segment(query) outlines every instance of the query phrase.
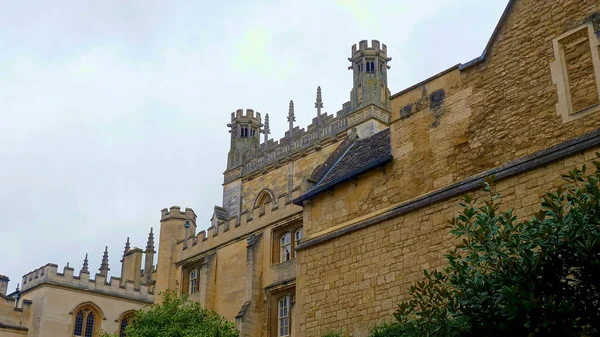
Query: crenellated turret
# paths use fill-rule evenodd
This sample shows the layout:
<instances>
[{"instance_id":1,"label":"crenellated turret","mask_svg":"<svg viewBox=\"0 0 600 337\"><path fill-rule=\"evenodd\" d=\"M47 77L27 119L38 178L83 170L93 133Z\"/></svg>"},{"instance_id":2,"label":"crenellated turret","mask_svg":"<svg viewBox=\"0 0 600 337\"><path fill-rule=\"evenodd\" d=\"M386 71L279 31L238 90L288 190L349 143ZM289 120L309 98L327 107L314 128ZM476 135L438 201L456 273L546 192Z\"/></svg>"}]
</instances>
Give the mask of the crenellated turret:
<instances>
[{"instance_id":1,"label":"crenellated turret","mask_svg":"<svg viewBox=\"0 0 600 337\"><path fill-rule=\"evenodd\" d=\"M226 125L230 128L231 137L230 148L228 159L227 170L243 164L244 156L255 151L259 147L260 141L260 135L263 126L260 113L256 112L251 109L239 109L231 114L231 123Z\"/></svg>"},{"instance_id":2,"label":"crenellated turret","mask_svg":"<svg viewBox=\"0 0 600 337\"><path fill-rule=\"evenodd\" d=\"M158 267L161 271L157 274L155 291L159 294L168 289L177 290L178 286L175 275L177 267L173 263L177 254L175 250L178 243L182 242L190 237L195 237L196 233L196 215L191 208L187 208L183 212L179 206L173 206L169 209L165 208L161 212L160 224L161 222L158 250L159 248L158 259ZM186 221L189 225L188 229L185 227Z\"/></svg>"},{"instance_id":3,"label":"crenellated turret","mask_svg":"<svg viewBox=\"0 0 600 337\"><path fill-rule=\"evenodd\" d=\"M387 46L376 40L372 40L370 48L367 40L359 41L358 50L356 44L352 46L352 55L348 59L352 64L347 68L353 70L353 88L351 92L351 105L353 112L372 103L386 110L391 110L391 104L389 98L390 94L387 82L387 70L391 67L387 64L392 60L387 55Z\"/></svg>"}]
</instances>

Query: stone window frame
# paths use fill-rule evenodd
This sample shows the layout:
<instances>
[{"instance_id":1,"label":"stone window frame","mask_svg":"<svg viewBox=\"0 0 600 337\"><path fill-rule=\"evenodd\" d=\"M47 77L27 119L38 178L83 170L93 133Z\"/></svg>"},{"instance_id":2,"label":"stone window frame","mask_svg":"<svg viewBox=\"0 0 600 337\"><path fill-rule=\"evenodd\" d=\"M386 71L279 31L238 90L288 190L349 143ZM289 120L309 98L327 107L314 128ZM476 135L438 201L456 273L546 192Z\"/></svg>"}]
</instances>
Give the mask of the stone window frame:
<instances>
[{"instance_id":1,"label":"stone window frame","mask_svg":"<svg viewBox=\"0 0 600 337\"><path fill-rule=\"evenodd\" d=\"M279 337L279 300L286 296L289 297L289 336L294 336L295 332L294 325L296 294L296 285L294 280L290 283L277 285L271 288L269 286L265 291L265 300L267 304L266 308L268 317L268 326L267 337Z\"/></svg>"},{"instance_id":2,"label":"stone window frame","mask_svg":"<svg viewBox=\"0 0 600 337\"><path fill-rule=\"evenodd\" d=\"M200 292L200 273L202 265L202 261L186 265L182 267L182 272L183 276L182 278L181 293L184 294L192 295ZM193 271L197 272L196 273L196 286L193 294L190 290L190 276Z\"/></svg>"},{"instance_id":3,"label":"stone window frame","mask_svg":"<svg viewBox=\"0 0 600 337\"><path fill-rule=\"evenodd\" d=\"M293 232L293 234L294 248L298 246L303 237L303 228L302 226L298 228ZM292 252L294 258L296 257L296 253L295 248ZM298 237L298 232L300 235L300 237Z\"/></svg>"},{"instance_id":4,"label":"stone window frame","mask_svg":"<svg viewBox=\"0 0 600 337\"><path fill-rule=\"evenodd\" d=\"M189 275L189 279L188 288L189 294L193 294L197 292L198 286L198 268L194 268L192 269L191 269L188 275Z\"/></svg>"},{"instance_id":5,"label":"stone window frame","mask_svg":"<svg viewBox=\"0 0 600 337\"><path fill-rule=\"evenodd\" d=\"M558 101L556 105L557 114L562 118L563 123L567 123L592 113L600 111L600 102L594 105L579 111L573 111L570 92L563 46L563 40L584 30L587 30L587 37L589 41L594 73L596 81L596 87L598 91L598 95L600 98L600 59L598 51L598 46L600 42L594 30L592 23L588 23L570 30L553 39L553 46L555 61L550 64L553 83L556 85L558 93Z\"/></svg>"},{"instance_id":6,"label":"stone window frame","mask_svg":"<svg viewBox=\"0 0 600 337\"><path fill-rule=\"evenodd\" d=\"M97 337L102 325L102 321L104 318L102 311L100 310L98 306L91 302L85 302L80 304L72 311L69 313L73 316L72 319L71 326L69 327L70 335L77 337L85 337L87 328L88 317L91 312L94 316L92 335L92 337ZM78 315L81 311L85 312L83 317L81 335L76 335L75 331L77 323L77 319Z\"/></svg>"},{"instance_id":7,"label":"stone window frame","mask_svg":"<svg viewBox=\"0 0 600 337\"><path fill-rule=\"evenodd\" d=\"M295 260L296 256L295 252L296 244L295 236L297 232L303 228L302 221L296 221L292 223L287 225L274 228L271 235L272 239L272 251L271 264L274 265L283 264ZM290 258L286 261L282 261L281 240L287 233L290 237L290 241L289 245L290 249Z\"/></svg>"},{"instance_id":8,"label":"stone window frame","mask_svg":"<svg viewBox=\"0 0 600 337\"><path fill-rule=\"evenodd\" d=\"M291 333L291 294L286 294L279 297L277 301L276 300L277 306L276 308L277 312L277 322L278 320L277 329L277 337L289 337ZM282 320L287 319L287 323L286 327L287 333L282 335ZM285 301L285 307L282 308L282 302ZM285 311L285 315L281 313L283 309Z\"/></svg>"},{"instance_id":9,"label":"stone window frame","mask_svg":"<svg viewBox=\"0 0 600 337\"><path fill-rule=\"evenodd\" d=\"M125 332L126 327L129 326L129 325L134 318L135 316L135 310L131 310L124 312L119 318L117 322L118 322L119 330L119 337L126 337ZM125 327L123 327L124 322L125 323Z\"/></svg>"},{"instance_id":10,"label":"stone window frame","mask_svg":"<svg viewBox=\"0 0 600 337\"><path fill-rule=\"evenodd\" d=\"M279 237L280 257L279 262L282 263L289 261L293 258L292 247L292 236L291 232L285 232Z\"/></svg>"}]
</instances>

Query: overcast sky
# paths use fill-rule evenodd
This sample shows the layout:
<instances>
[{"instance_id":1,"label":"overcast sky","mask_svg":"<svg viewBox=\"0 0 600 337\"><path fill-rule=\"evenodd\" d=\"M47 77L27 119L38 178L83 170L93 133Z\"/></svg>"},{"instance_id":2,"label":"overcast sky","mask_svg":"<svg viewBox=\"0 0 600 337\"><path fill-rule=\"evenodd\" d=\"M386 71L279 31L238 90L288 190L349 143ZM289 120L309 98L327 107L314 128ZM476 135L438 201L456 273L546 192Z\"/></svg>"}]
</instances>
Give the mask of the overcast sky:
<instances>
[{"instance_id":1,"label":"overcast sky","mask_svg":"<svg viewBox=\"0 0 600 337\"><path fill-rule=\"evenodd\" d=\"M377 39L388 45L388 56L392 56L389 84L392 94L458 63L465 63L481 54L508 0L412 0L194 1L104 0L70 1L0 0L0 223L0 273L11 277L9 290L13 290L24 274L47 263L57 263L61 269L68 261L78 272L85 254L89 252L91 273L98 270L104 247L108 245L111 275L120 276L120 259L126 238L131 236L132 246L145 247L148 230L153 226L158 240L160 209L174 205L193 208L197 214L199 230L207 228L214 205L221 205L222 179L229 143L227 124L233 110L247 107L269 115L273 139L279 139L287 127L286 117L289 100L294 100L297 124L304 128L316 114L314 107L316 87L322 86L325 111L335 113L348 98L352 83L347 61L352 45L362 39Z\"/></svg>"}]
</instances>

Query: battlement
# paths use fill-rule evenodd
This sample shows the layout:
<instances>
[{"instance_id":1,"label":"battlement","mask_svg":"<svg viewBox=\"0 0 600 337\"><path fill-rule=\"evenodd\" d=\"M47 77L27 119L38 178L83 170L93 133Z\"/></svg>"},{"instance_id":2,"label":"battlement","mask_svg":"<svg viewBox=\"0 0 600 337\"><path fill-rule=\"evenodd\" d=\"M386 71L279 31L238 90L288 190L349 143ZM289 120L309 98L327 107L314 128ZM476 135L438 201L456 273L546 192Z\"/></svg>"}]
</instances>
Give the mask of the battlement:
<instances>
[{"instance_id":1,"label":"battlement","mask_svg":"<svg viewBox=\"0 0 600 337\"><path fill-rule=\"evenodd\" d=\"M358 49L357 50L357 45L355 43L352 47L352 55L354 58L358 52L359 56L362 51L362 53L369 52L378 52L383 54L382 56L388 55L387 54L387 46L384 44L379 44L381 43L377 40L371 40L371 46L368 45L368 41L366 40L361 40L358 45Z\"/></svg>"},{"instance_id":2,"label":"battlement","mask_svg":"<svg viewBox=\"0 0 600 337\"><path fill-rule=\"evenodd\" d=\"M304 151L311 147L321 146L321 142L326 142L332 139L336 139L337 135L346 132L349 126L347 117L351 111L351 107L350 102L345 102L342 107L335 115L321 114L320 118L313 118L312 123L305 128L295 126L290 136L289 130L285 132L284 137L278 140L269 139L266 143L262 142L255 151L247 153L242 172L233 174L234 167L225 173L225 182L227 182L260 170L270 165L278 165L282 160L286 160L296 153ZM237 110L241 113L244 110Z\"/></svg>"},{"instance_id":3,"label":"battlement","mask_svg":"<svg viewBox=\"0 0 600 337\"><path fill-rule=\"evenodd\" d=\"M302 192L301 188L297 188L292 191L291 195L284 193L277 196L275 200L268 203L263 207L256 207L252 209L247 209L242 211L239 216L230 217L227 221L218 221L215 226L213 223L207 230L202 230L194 236L190 237L187 241L183 240L178 242L178 250L181 252L178 260L181 261L210 250L222 244L241 237L248 235L257 230L277 221L294 216L300 216L302 208L290 202L300 196Z\"/></svg>"},{"instance_id":4,"label":"battlement","mask_svg":"<svg viewBox=\"0 0 600 337\"><path fill-rule=\"evenodd\" d=\"M153 303L154 299L154 295L147 285L140 285L139 289L134 288L134 283L128 280L121 286L121 279L117 277L112 277L108 280L100 274L96 274L93 280L88 272L80 272L78 276L74 276L74 269L70 267L64 267L62 273L58 273L58 265L54 264L47 264L23 276L21 292L25 292L40 285L47 284L55 285L72 288L135 300L148 303Z\"/></svg>"},{"instance_id":5,"label":"battlement","mask_svg":"<svg viewBox=\"0 0 600 337\"><path fill-rule=\"evenodd\" d=\"M185 208L185 211L182 212L180 206L173 206L169 209L165 208L161 210L161 221L172 219L188 220L193 222L195 225L197 217L193 209L189 208Z\"/></svg>"},{"instance_id":6,"label":"battlement","mask_svg":"<svg viewBox=\"0 0 600 337\"><path fill-rule=\"evenodd\" d=\"M261 116L259 112L256 112L252 109L245 109L247 110L241 109L237 109L236 111L231 113L231 121L234 122L234 120L239 119L254 119L260 122L261 120Z\"/></svg>"}]
</instances>

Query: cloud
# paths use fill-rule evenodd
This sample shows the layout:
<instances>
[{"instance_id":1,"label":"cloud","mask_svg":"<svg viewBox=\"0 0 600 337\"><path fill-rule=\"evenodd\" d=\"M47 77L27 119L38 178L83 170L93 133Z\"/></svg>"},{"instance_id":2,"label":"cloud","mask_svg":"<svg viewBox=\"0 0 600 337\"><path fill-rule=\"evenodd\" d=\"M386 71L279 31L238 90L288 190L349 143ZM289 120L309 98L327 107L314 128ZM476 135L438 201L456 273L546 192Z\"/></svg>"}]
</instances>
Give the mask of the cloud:
<instances>
[{"instance_id":1,"label":"cloud","mask_svg":"<svg viewBox=\"0 0 600 337\"><path fill-rule=\"evenodd\" d=\"M269 28L260 26L254 26L245 30L242 39L237 43L236 52L232 60L232 67L237 71L244 74L260 74L263 76L272 77L279 80L284 80L295 67L295 60L285 55L277 54L273 39L273 33Z\"/></svg>"}]
</instances>

